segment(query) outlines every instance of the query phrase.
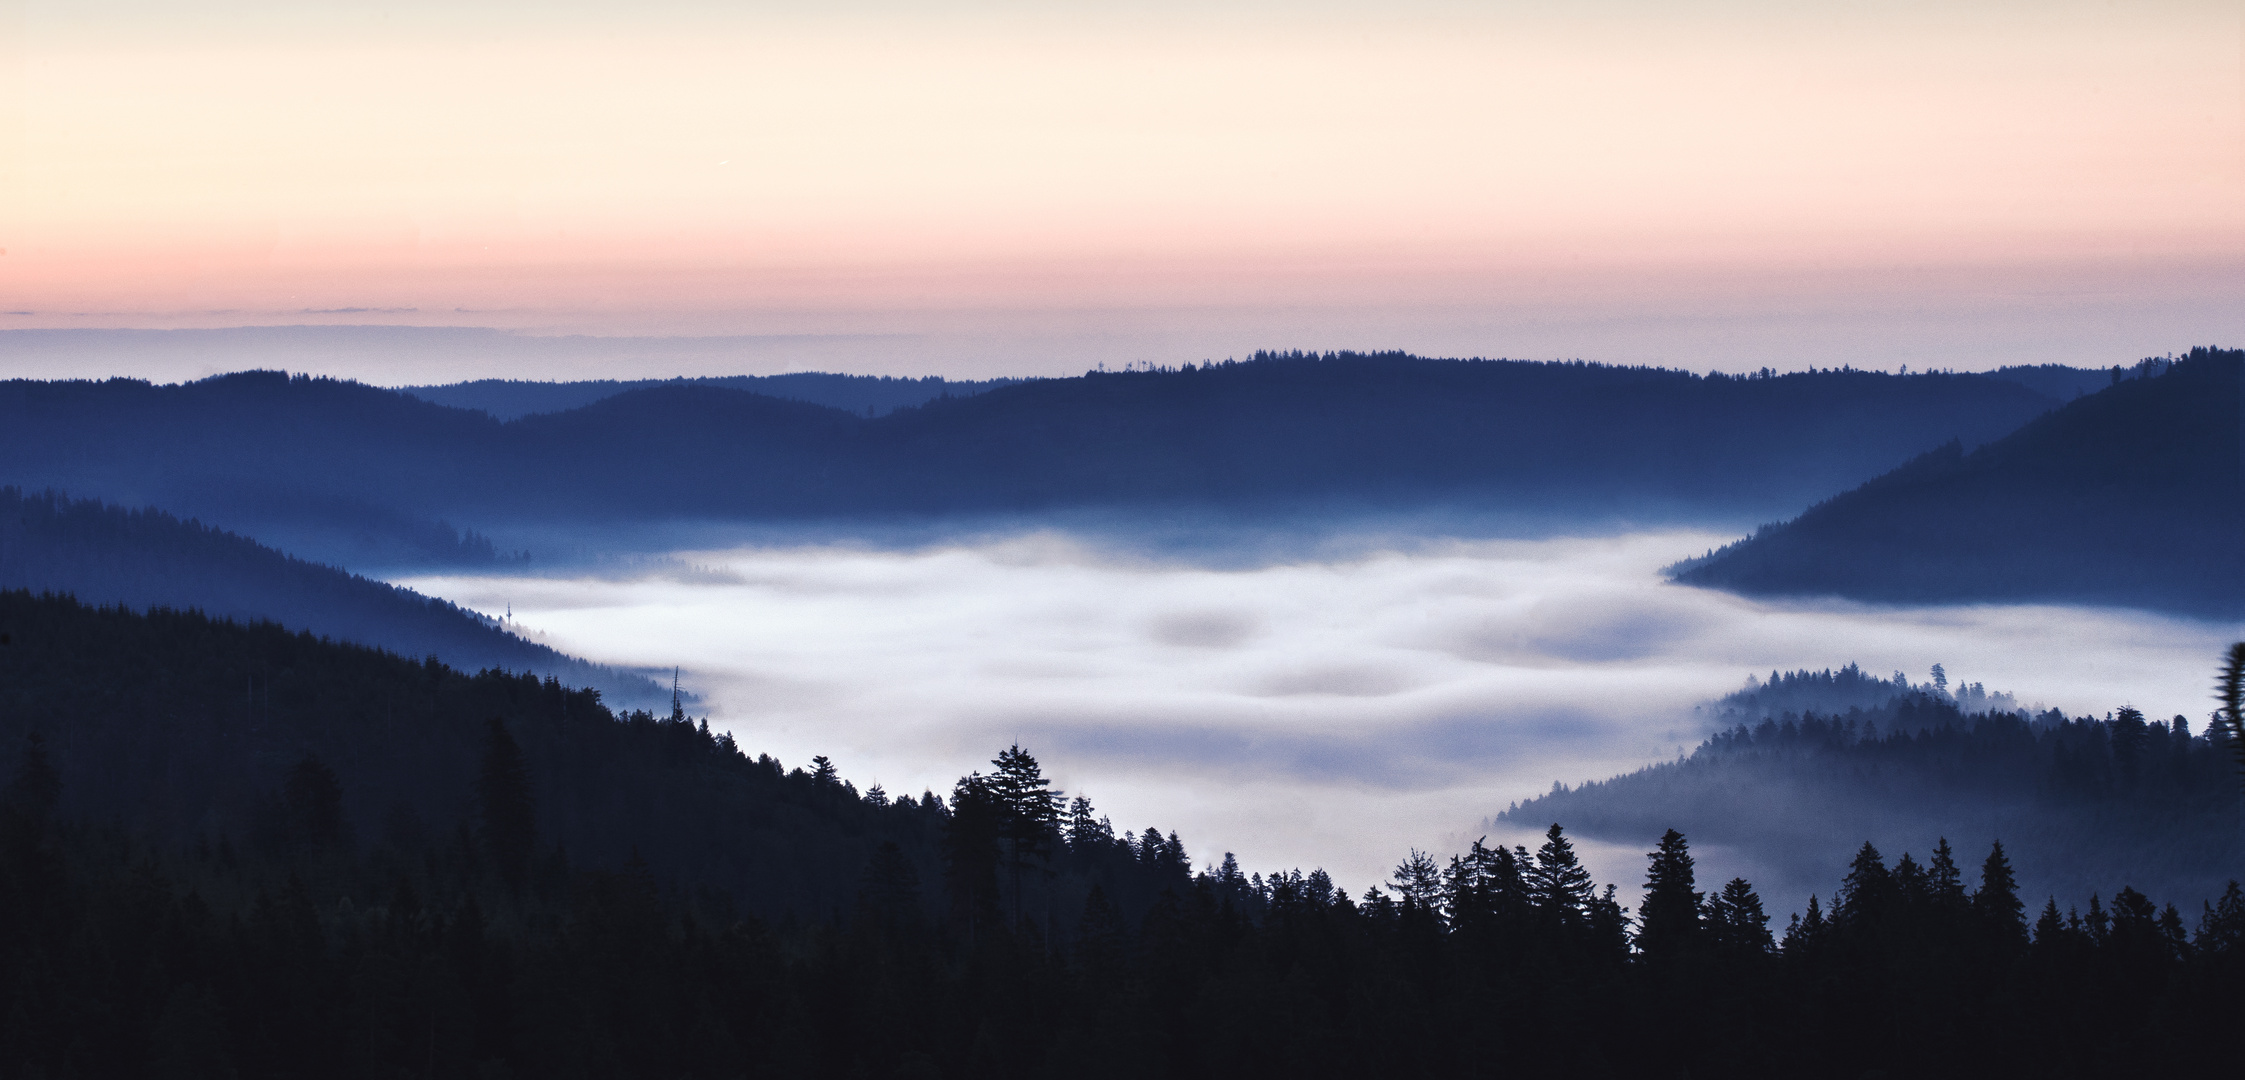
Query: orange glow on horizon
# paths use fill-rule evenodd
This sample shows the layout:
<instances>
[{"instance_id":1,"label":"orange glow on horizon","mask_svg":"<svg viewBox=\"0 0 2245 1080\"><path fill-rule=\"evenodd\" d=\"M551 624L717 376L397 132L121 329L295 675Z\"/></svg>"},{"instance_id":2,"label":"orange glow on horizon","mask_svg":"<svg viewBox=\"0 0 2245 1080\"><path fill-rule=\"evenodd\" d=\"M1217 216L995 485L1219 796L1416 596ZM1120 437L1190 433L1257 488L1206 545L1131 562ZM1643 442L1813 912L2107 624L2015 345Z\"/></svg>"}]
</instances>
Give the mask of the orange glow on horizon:
<instances>
[{"instance_id":1,"label":"orange glow on horizon","mask_svg":"<svg viewBox=\"0 0 2245 1080\"><path fill-rule=\"evenodd\" d=\"M499 310L526 324L647 328L687 314L706 326L762 312L1452 302L1619 279L1784 279L1795 271L1878 273L1881 267L2224 263L2245 245L2245 120L2235 14L2208 7L2149 17L2092 14L1897 25L1473 18L1417 23L1193 24L1190 33L984 22L958 25L733 21L690 32L670 24L532 35L253 41L35 36L23 53L21 115L0 170L0 309L0 326L193 322L226 312L252 322L349 307L446 319Z\"/></svg>"}]
</instances>

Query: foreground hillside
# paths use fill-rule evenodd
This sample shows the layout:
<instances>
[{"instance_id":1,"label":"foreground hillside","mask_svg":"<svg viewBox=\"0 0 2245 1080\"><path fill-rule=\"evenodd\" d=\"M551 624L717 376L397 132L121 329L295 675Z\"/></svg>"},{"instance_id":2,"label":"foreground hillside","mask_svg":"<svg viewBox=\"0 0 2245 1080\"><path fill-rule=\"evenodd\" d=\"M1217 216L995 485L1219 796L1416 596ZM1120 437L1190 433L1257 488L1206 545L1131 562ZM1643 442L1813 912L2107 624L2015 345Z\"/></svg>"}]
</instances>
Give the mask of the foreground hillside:
<instances>
[{"instance_id":1,"label":"foreground hillside","mask_svg":"<svg viewBox=\"0 0 2245 1080\"><path fill-rule=\"evenodd\" d=\"M1719 551L1676 567L1676 581L1752 594L1818 594L1889 602L2040 601L2134 605L2224 619L2245 617L2245 485L2241 485L2241 426L2245 424L2240 368L2245 352L2197 348L2155 377L2126 380L2071 403L1993 443L1969 451L1955 443Z\"/></svg>"},{"instance_id":2,"label":"foreground hillside","mask_svg":"<svg viewBox=\"0 0 2245 1080\"><path fill-rule=\"evenodd\" d=\"M269 620L322 636L381 648L408 657L438 656L456 669L527 671L601 689L617 700L652 701L661 689L647 678L594 665L526 640L445 601L293 557L245 538L153 510L130 510L48 492L27 497L19 489L0 487L0 588L68 594L88 604L194 609L215 617L246 621Z\"/></svg>"},{"instance_id":3,"label":"foreground hillside","mask_svg":"<svg viewBox=\"0 0 2245 1080\"><path fill-rule=\"evenodd\" d=\"M1013 512L1089 507L1344 509L1429 506L1580 521L1725 520L1783 512L1867 479L1949 439L1981 442L2012 430L2057 402L2014 382L1978 376L1822 372L1734 378L1653 369L1339 354L1039 380L872 417L720 387L676 382L615 395L578 409L507 421L366 386L261 371L166 387L137 382L0 384L0 481L187 513L323 558L333 544L440 518L488 531L526 523L630 523L666 519L753 520Z\"/></svg>"},{"instance_id":4,"label":"foreground hillside","mask_svg":"<svg viewBox=\"0 0 2245 1080\"><path fill-rule=\"evenodd\" d=\"M1114 833L1081 799L1062 807L1027 752L1012 747L941 800L856 792L825 766L787 772L678 717L612 716L593 695L522 677L475 675L283 632L170 613L143 616L0 592L0 929L0 1045L12 1076L847 1077L1652 1076L2209 1074L2230 1048L2227 1022L2245 1002L2245 894L2234 888L2190 917L2133 889L2029 912L2003 850L1961 861L1947 844L1892 860L1864 844L1833 891L1776 934L1750 882L1698 883L1687 839L1669 832L1648 855L1646 899L1634 914L1594 882L1556 824L1535 851L1475 845L1445 862L1413 850L1387 885L1353 896L1319 872L1244 875L1230 860L1194 874L1174 833Z\"/></svg>"},{"instance_id":5,"label":"foreground hillside","mask_svg":"<svg viewBox=\"0 0 2245 1080\"><path fill-rule=\"evenodd\" d=\"M241 624L193 612L93 609L66 598L0 590L0 768L36 733L61 783L61 814L115 824L162 847L282 845L308 827L290 786L304 762L317 762L334 791L321 834L419 858L461 857L457 844L491 812L487 764L495 728L519 756L525 813L515 857L523 874L572 864L616 870L635 862L668 887L769 916L820 917L850 903L858 873L883 842L898 844L915 873L932 881L942 864L935 837L948 811L940 799L860 794L828 771L787 771L684 717L612 712L597 691L495 670L469 676L445 664L324 640L271 623ZM1116 902L1143 908L1168 859L1182 875L1182 848L1150 829L1147 870L1092 859L1026 883L1032 902L1079 902L1090 884L1103 883Z\"/></svg>"}]
</instances>

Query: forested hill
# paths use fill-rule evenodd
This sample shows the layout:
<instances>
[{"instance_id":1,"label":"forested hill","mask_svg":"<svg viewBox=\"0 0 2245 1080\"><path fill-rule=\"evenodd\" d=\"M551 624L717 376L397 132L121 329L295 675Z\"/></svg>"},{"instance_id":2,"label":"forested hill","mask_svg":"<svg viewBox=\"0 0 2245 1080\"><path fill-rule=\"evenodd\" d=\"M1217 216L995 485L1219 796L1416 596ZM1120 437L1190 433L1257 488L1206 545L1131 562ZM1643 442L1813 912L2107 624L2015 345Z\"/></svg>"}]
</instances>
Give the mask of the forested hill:
<instances>
[{"instance_id":1,"label":"forested hill","mask_svg":"<svg viewBox=\"0 0 2245 1080\"><path fill-rule=\"evenodd\" d=\"M1981 376L1833 371L1729 378L1643 368L1339 354L1263 356L1251 361L1039 380L871 417L719 387L678 382L624 393L569 411L507 421L357 384L255 371L169 387L133 381L0 383L0 481L161 507L264 536L309 520L447 519L488 531L510 523L929 514L1149 505L1335 509L1426 506L1626 521L1724 520L1783 512L1868 478L1944 441L1995 439L2056 403L2017 383Z\"/></svg>"},{"instance_id":2,"label":"forested hill","mask_svg":"<svg viewBox=\"0 0 2245 1080\"><path fill-rule=\"evenodd\" d=\"M596 380L561 382L489 379L441 385L400 387L401 392L442 405L481 411L504 421L532 414L568 411L628 391L666 386L733 389L830 407L857 414L876 415L923 404L946 397L964 397L1023 381L1019 379L951 380L936 376L918 378L800 372L775 375L626 380Z\"/></svg>"},{"instance_id":3,"label":"forested hill","mask_svg":"<svg viewBox=\"0 0 2245 1080\"><path fill-rule=\"evenodd\" d=\"M663 889L709 899L718 910L821 919L851 906L863 873L884 842L898 845L896 873L933 884L945 878L939 838L952 812L945 800L856 791L828 767L788 770L685 718L609 710L598 693L525 674L462 673L442 663L326 641L269 623L239 625L191 612L94 609L67 599L0 590L0 769L12 772L36 734L59 782L61 817L117 827L170 853L230 846L251 857L304 845L381 849L408 862L453 860L456 872L565 879L571 866L618 871L636 865ZM1072 859L1024 883L1025 902L1040 918L1049 904L1080 905L1093 884L1128 911L1140 914L1162 886L1183 883L1189 866L1175 833L1116 836L1083 800L1066 826L1083 843ZM996 905L993 887L969 875L973 904ZM501 742L508 777L492 779L492 753Z\"/></svg>"},{"instance_id":4,"label":"forested hill","mask_svg":"<svg viewBox=\"0 0 2245 1080\"><path fill-rule=\"evenodd\" d=\"M2056 601L2134 605L2228 619L2245 616L2245 487L2241 487L2241 424L2245 424L2244 351L2197 349L2149 377L2129 379L2069 404L1989 445L1970 451L1954 443L1742 541L1674 568L1676 581L1754 594L1823 594L1877 601Z\"/></svg>"},{"instance_id":5,"label":"forested hill","mask_svg":"<svg viewBox=\"0 0 2245 1080\"><path fill-rule=\"evenodd\" d=\"M1940 837L2000 840L2018 863L2024 895L2070 897L2117 879L2190 903L2217 896L2245 857L2237 760L2218 732L2193 733L2186 717L2153 721L2128 708L2103 718L2006 711L1964 712L1954 696L1921 686L1892 692L1876 707L1766 711L1759 706L1765 685L1713 710L1732 725L1682 759L1525 801L1502 816L1527 826L1559 819L1581 835L1624 844L1646 843L1672 827L1701 843L1733 849L1759 870L1755 879L1780 897L1795 897L1835 874L1849 844L1867 839L1886 850L1930 848ZM1845 673L1798 672L1774 683L1779 701L1851 693ZM1974 702L2001 695L1967 694Z\"/></svg>"},{"instance_id":6,"label":"forested hill","mask_svg":"<svg viewBox=\"0 0 2245 1080\"><path fill-rule=\"evenodd\" d=\"M664 692L650 679L588 663L525 639L446 601L296 558L252 540L154 510L130 510L48 492L27 496L18 489L0 487L0 587L71 595L88 604L195 609L216 617L244 621L273 620L290 628L381 648L415 659L433 655L458 668L529 671L600 689L618 701L651 703Z\"/></svg>"}]
</instances>

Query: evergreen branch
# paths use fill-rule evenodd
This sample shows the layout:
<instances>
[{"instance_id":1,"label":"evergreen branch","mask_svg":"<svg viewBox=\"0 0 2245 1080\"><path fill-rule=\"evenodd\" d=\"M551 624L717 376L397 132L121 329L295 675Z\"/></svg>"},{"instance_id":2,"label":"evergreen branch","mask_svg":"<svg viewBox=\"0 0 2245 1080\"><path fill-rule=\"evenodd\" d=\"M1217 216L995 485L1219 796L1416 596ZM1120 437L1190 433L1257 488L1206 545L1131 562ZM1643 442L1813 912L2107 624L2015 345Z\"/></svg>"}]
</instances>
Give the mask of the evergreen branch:
<instances>
[{"instance_id":1,"label":"evergreen branch","mask_svg":"<svg viewBox=\"0 0 2245 1080\"><path fill-rule=\"evenodd\" d=\"M2237 758L2241 773L2241 778L2245 778L2245 641L2230 646L2218 683L2218 691L2221 707L2216 714L2216 719L2229 738L2231 750Z\"/></svg>"}]
</instances>

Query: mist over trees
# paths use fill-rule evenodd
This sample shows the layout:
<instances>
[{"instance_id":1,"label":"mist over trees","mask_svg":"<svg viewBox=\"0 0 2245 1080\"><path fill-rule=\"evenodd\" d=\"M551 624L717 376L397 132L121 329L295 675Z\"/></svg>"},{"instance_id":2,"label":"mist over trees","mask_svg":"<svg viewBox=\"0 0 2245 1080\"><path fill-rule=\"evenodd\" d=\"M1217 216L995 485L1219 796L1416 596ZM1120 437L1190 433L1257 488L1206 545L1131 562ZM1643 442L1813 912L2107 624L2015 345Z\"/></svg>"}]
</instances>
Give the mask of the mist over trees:
<instances>
[{"instance_id":1,"label":"mist over trees","mask_svg":"<svg viewBox=\"0 0 2245 1080\"><path fill-rule=\"evenodd\" d=\"M1773 672L1766 681L1750 676L1746 686L1703 708L1723 727L1773 718L1797 718L1811 712L1834 715L1853 710L1884 710L1913 700L1925 704L1946 702L1964 713L2018 710L2016 696L2002 691L1989 692L1983 684L1959 682L1953 687L1943 666L1935 663L1926 682L1914 684L1899 670L1883 680L1864 671L1857 665L1851 664L1837 670Z\"/></svg>"},{"instance_id":2,"label":"mist over trees","mask_svg":"<svg viewBox=\"0 0 2245 1080\"><path fill-rule=\"evenodd\" d=\"M860 792L826 759L789 771L684 716L613 715L589 692L497 672L473 676L352 646L170 612L140 615L13 592L0 597L0 1039L12 1074L59 1076L934 1076L1300 1076L1725 1075L2107 1076L2117 1071L2207 1073L2245 996L2245 895L2234 884L2189 912L2124 884L2040 904L2020 893L2017 855L1992 844L1984 859L1940 841L1893 859L1864 843L1799 917L1774 917L1749 880L1701 881L1687 835L1666 830L1646 855L1646 900L1634 913L1594 879L1557 823L1531 848L1476 843L1448 858L1410 850L1387 881L1354 895L1320 871L1244 872L1232 857L1196 869L1174 831L1116 831L1085 797L1054 791L1027 749L1011 746L944 796ZM263 671L268 695L227 689Z\"/></svg>"},{"instance_id":3,"label":"mist over trees","mask_svg":"<svg viewBox=\"0 0 2245 1080\"><path fill-rule=\"evenodd\" d=\"M152 509L132 510L50 492L27 495L15 488L0 487L0 588L69 594L88 604L194 609L220 619L269 620L327 637L383 648L408 657L438 656L457 668L530 671L600 688L619 700L654 701L663 691L646 677L595 665L519 637L485 617L439 599L291 556L249 539ZM488 551L489 541L468 537Z\"/></svg>"},{"instance_id":4,"label":"mist over trees","mask_svg":"<svg viewBox=\"0 0 2245 1080\"><path fill-rule=\"evenodd\" d=\"M1976 450L1954 442L1853 490L1821 502L1791 521L1763 527L1750 537L1672 569L1676 581L1750 594L1822 594L1885 602L2042 601L2132 605L2227 619L2245 612L2245 486L2241 486L2241 426L2245 426L2245 395L2239 378L2245 352L2199 348L2171 363L2147 363L2125 380L2117 369L2111 384Z\"/></svg>"},{"instance_id":5,"label":"mist over trees","mask_svg":"<svg viewBox=\"0 0 2245 1080\"><path fill-rule=\"evenodd\" d=\"M1731 377L1578 363L1443 360L1345 353L1260 355L1247 361L1036 380L873 417L701 383L670 382L512 421L352 383L252 371L171 387L131 381L0 383L0 482L192 515L308 555L373 566L347 547L439 518L497 534L512 526L693 520L774 521L1117 507L1317 512L1429 507L1606 525L1746 519L1785 512L1867 479L1943 441L1995 439L2057 403L2019 383L1982 376L1828 371Z\"/></svg>"},{"instance_id":6,"label":"mist over trees","mask_svg":"<svg viewBox=\"0 0 2245 1080\"><path fill-rule=\"evenodd\" d=\"M1935 687L1868 678L1852 665L1838 671L1786 673L1727 697L1710 711L1727 726L1682 759L1524 801L1499 817L1519 824L1562 819L1583 836L1623 843L1642 843L1671 827L1768 869L1765 882L1796 896L1830 874L1846 845L1868 839L1884 848L1924 848L1936 837L2005 844L2021 870L2020 886L2029 897L2080 896L2119 879L2186 903L2217 896L2245 855L2245 804L2231 741L2224 733L2180 716L2161 721L2124 707L2102 718L1967 707L2006 698L1969 685L1960 697Z\"/></svg>"}]
</instances>

